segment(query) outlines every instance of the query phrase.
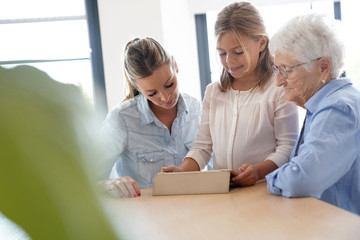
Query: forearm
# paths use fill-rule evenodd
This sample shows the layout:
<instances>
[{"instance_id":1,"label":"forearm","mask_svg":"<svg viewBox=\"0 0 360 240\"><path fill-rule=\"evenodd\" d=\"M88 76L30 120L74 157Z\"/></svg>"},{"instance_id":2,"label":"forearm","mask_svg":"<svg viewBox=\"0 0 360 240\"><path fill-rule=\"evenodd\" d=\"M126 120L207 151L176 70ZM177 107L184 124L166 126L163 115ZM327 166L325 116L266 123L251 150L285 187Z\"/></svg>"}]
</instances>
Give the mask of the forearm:
<instances>
[{"instance_id":1,"label":"forearm","mask_svg":"<svg viewBox=\"0 0 360 240\"><path fill-rule=\"evenodd\" d=\"M269 160L266 160L262 162L254 165L257 170L258 179L264 179L266 175L277 169L278 167L273 161Z\"/></svg>"},{"instance_id":2,"label":"forearm","mask_svg":"<svg viewBox=\"0 0 360 240\"><path fill-rule=\"evenodd\" d=\"M184 171L199 171L200 169L199 165L197 163L193 158L187 157L186 157L179 166Z\"/></svg>"}]
</instances>

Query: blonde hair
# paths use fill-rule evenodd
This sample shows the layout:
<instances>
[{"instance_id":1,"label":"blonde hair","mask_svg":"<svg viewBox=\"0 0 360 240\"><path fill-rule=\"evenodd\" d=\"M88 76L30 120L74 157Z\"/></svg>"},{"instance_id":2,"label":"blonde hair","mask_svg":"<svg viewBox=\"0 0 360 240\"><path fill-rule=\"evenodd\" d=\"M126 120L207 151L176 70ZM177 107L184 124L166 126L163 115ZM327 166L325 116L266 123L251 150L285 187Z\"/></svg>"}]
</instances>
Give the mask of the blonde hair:
<instances>
[{"instance_id":1,"label":"blonde hair","mask_svg":"<svg viewBox=\"0 0 360 240\"><path fill-rule=\"evenodd\" d=\"M153 74L154 69L155 70L164 64L168 64L173 68L173 62L171 57L157 41L149 37L144 39L136 38L128 42L125 48L124 55L124 64L125 86L125 97L124 101L131 99L138 95L139 93L136 86L136 80L147 77Z\"/></svg>"},{"instance_id":2,"label":"blonde hair","mask_svg":"<svg viewBox=\"0 0 360 240\"><path fill-rule=\"evenodd\" d=\"M264 86L274 73L272 72L273 58L268 47L269 42L264 23L259 11L250 3L246 2L237 2L229 5L222 9L222 11L218 14L215 26L215 33L218 42L222 38L225 33L231 32L237 41L239 41L240 46L243 46L242 35L246 36L258 42L263 35L267 38L267 42L263 51L259 53L259 62L255 70L258 77L258 84L255 86L259 86L261 91L263 90ZM221 91L226 92L230 87L234 79L228 71L224 67L220 77L220 85ZM243 47L245 56L248 62L250 62L249 56L245 48Z\"/></svg>"}]
</instances>

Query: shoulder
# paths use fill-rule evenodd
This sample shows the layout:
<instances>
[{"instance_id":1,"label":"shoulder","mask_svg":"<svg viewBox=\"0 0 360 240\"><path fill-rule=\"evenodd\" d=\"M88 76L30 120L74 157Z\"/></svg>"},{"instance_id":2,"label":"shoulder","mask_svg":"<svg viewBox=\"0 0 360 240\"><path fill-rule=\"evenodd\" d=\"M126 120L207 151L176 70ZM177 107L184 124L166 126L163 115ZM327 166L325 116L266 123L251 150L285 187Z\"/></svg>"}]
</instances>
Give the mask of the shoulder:
<instances>
[{"instance_id":1,"label":"shoulder","mask_svg":"<svg viewBox=\"0 0 360 240\"><path fill-rule=\"evenodd\" d=\"M181 93L182 98L183 98L187 108L188 109L190 113L198 114L201 110L201 102L197 99L185 93Z\"/></svg>"},{"instance_id":2,"label":"shoulder","mask_svg":"<svg viewBox=\"0 0 360 240\"><path fill-rule=\"evenodd\" d=\"M206 90L209 91L207 90L217 91L221 92L220 83L219 81L215 81L217 82L213 82L207 85Z\"/></svg>"},{"instance_id":3,"label":"shoulder","mask_svg":"<svg viewBox=\"0 0 360 240\"><path fill-rule=\"evenodd\" d=\"M284 98L285 93L283 87L277 87L275 81L275 77L271 77L265 84L263 89L262 92L259 88L254 92L259 95L257 96L260 98L270 102L274 102L285 101L285 96Z\"/></svg>"},{"instance_id":4,"label":"shoulder","mask_svg":"<svg viewBox=\"0 0 360 240\"><path fill-rule=\"evenodd\" d=\"M181 93L181 95L183 98L186 104L192 104L196 103L194 104L200 103L200 101L194 97L191 96L185 93Z\"/></svg>"},{"instance_id":5,"label":"shoulder","mask_svg":"<svg viewBox=\"0 0 360 240\"><path fill-rule=\"evenodd\" d=\"M322 103L320 103L320 105L322 109L327 108L331 108L336 109L345 113L348 114L352 113L358 115L360 111L360 91L351 84L347 85L345 85L337 90L332 92L323 99Z\"/></svg>"},{"instance_id":6,"label":"shoulder","mask_svg":"<svg viewBox=\"0 0 360 240\"><path fill-rule=\"evenodd\" d=\"M276 86L275 77L271 77L264 86L264 92L269 93L267 94L271 94L280 95L284 93L284 91L283 87L280 87Z\"/></svg>"},{"instance_id":7,"label":"shoulder","mask_svg":"<svg viewBox=\"0 0 360 240\"><path fill-rule=\"evenodd\" d=\"M210 83L206 86L205 95L204 99L212 98L212 96L219 96L221 94L225 94L228 92L223 92L221 91L220 82L218 81Z\"/></svg>"},{"instance_id":8,"label":"shoulder","mask_svg":"<svg viewBox=\"0 0 360 240\"><path fill-rule=\"evenodd\" d=\"M105 121L110 119L117 118L117 119L127 115L134 116L134 114L138 114L137 102L139 98L136 95L136 97L126 101L120 103L110 110L106 117Z\"/></svg>"}]
</instances>

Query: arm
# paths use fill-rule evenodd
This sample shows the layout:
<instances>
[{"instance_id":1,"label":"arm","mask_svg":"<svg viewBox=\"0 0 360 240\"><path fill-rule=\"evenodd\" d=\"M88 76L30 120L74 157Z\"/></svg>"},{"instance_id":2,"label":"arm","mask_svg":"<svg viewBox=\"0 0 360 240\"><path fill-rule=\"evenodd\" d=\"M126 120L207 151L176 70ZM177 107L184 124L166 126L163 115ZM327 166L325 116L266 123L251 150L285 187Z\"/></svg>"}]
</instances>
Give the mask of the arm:
<instances>
[{"instance_id":1,"label":"arm","mask_svg":"<svg viewBox=\"0 0 360 240\"><path fill-rule=\"evenodd\" d=\"M101 142L103 143L103 150L104 155L101 160L98 164L99 174L98 173L99 180L108 179L110 175L111 170L114 165L119 158L121 153L124 151L127 145L127 130L126 132L127 127L125 122L120 115L119 111L115 110L111 111L103 122L100 131Z\"/></svg>"},{"instance_id":2,"label":"arm","mask_svg":"<svg viewBox=\"0 0 360 240\"><path fill-rule=\"evenodd\" d=\"M357 155L356 151L359 147L359 141L355 135L359 130L358 121L356 115L351 111L351 107L340 104L334 105L321 110L313 116L312 120L306 128L305 133L305 141L300 147L298 156L292 158L290 162L267 176L268 188L272 193L289 197L301 197L310 196L320 198L323 192L342 178L352 165Z\"/></svg>"},{"instance_id":3,"label":"arm","mask_svg":"<svg viewBox=\"0 0 360 240\"><path fill-rule=\"evenodd\" d=\"M297 107L292 103L285 100L283 90L279 89L277 100L275 103L274 112L274 136L276 140L276 144L275 151L267 156L265 161L252 165L247 163L243 164L239 169L240 174L232 179L232 183L237 186L250 186L255 184L259 180L263 179L268 174L276 169L288 161L293 147L296 141L298 133L298 114Z\"/></svg>"},{"instance_id":4,"label":"arm","mask_svg":"<svg viewBox=\"0 0 360 240\"><path fill-rule=\"evenodd\" d=\"M105 155L102 159L101 165L99 166L100 172L100 178L105 180L100 181L98 184L103 190L108 191L112 191L120 197L135 197L141 195L137 182L130 177L129 176L116 178L117 179L108 179L112 168L122 152L123 152L127 145L127 130L126 123L118 111L112 111L107 117L103 123L100 133L105 147Z\"/></svg>"}]
</instances>

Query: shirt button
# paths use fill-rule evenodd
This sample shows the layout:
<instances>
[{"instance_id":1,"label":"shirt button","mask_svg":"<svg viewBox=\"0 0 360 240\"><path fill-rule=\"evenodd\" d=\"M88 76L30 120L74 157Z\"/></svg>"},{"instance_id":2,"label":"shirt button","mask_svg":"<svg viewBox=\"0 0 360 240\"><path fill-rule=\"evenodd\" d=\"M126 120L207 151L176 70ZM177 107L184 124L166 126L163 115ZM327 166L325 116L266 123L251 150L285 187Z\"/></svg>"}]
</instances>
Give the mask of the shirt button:
<instances>
[{"instance_id":1,"label":"shirt button","mask_svg":"<svg viewBox=\"0 0 360 240\"><path fill-rule=\"evenodd\" d=\"M155 160L151 159L150 162L153 162Z\"/></svg>"},{"instance_id":2,"label":"shirt button","mask_svg":"<svg viewBox=\"0 0 360 240\"><path fill-rule=\"evenodd\" d=\"M297 167L295 166L294 165L291 169L293 170L291 171L297 171Z\"/></svg>"},{"instance_id":3,"label":"shirt button","mask_svg":"<svg viewBox=\"0 0 360 240\"><path fill-rule=\"evenodd\" d=\"M174 155L175 158L178 158L178 155Z\"/></svg>"}]
</instances>

